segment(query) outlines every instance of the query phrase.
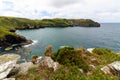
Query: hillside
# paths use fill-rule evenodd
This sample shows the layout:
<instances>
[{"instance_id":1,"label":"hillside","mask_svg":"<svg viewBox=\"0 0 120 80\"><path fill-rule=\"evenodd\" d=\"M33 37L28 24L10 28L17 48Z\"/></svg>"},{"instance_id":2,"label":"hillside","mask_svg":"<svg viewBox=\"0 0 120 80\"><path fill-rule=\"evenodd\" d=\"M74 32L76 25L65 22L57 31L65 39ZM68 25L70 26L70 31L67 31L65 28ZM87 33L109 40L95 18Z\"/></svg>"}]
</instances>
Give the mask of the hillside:
<instances>
[{"instance_id":1,"label":"hillside","mask_svg":"<svg viewBox=\"0 0 120 80\"><path fill-rule=\"evenodd\" d=\"M118 75L120 74L119 69L120 63L114 64L111 69L107 69L103 70L101 69L103 68L109 64L120 60L120 55L118 54L117 54L111 50L103 48L95 48L91 53L82 47L77 49L73 47L68 46L58 49L57 52L53 52L52 50L52 46L48 46L46 49L45 54L42 56L33 55L32 58L33 59L29 61L31 62L20 63L16 65L18 65L22 68L17 68L18 66L16 66L12 72L11 71L7 78L14 78L17 80L119 80L120 76ZM105 72L110 72L110 74L104 73ZM25 69L24 67L25 65Z\"/></svg>"},{"instance_id":2,"label":"hillside","mask_svg":"<svg viewBox=\"0 0 120 80\"><path fill-rule=\"evenodd\" d=\"M58 18L50 19L36 20L32 20L24 18L9 17L5 17L1 16L0 19L0 47L6 47L12 45L12 44L16 44L28 41L24 38L24 37L17 34L14 32L18 29L35 29L47 27L67 27L71 26L71 27L75 26L90 27L100 27L100 24L89 19L64 19Z\"/></svg>"}]
</instances>

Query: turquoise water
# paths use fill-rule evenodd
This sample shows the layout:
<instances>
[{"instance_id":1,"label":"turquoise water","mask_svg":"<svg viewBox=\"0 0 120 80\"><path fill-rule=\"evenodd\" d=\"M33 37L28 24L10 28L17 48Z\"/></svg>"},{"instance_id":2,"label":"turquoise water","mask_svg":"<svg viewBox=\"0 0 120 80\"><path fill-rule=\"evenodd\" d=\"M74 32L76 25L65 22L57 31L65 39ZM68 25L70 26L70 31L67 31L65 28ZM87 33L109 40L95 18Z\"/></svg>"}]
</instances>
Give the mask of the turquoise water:
<instances>
[{"instance_id":1,"label":"turquoise water","mask_svg":"<svg viewBox=\"0 0 120 80\"><path fill-rule=\"evenodd\" d=\"M55 51L61 47L59 46L72 46L77 48L81 46L83 46L85 48L90 48L99 47L112 49L114 51L120 51L120 24L118 23L111 23L107 24L109 23L105 23L100 25L102 26L97 28L95 27L73 27L59 28L61 27L57 28L52 27L50 28L46 28L30 30L20 30L16 32L24 36L28 39L34 40L38 42L33 45L29 46L32 51L32 54L42 55L44 53L46 46L51 45L55 46L53 48L54 52Z\"/></svg>"}]
</instances>

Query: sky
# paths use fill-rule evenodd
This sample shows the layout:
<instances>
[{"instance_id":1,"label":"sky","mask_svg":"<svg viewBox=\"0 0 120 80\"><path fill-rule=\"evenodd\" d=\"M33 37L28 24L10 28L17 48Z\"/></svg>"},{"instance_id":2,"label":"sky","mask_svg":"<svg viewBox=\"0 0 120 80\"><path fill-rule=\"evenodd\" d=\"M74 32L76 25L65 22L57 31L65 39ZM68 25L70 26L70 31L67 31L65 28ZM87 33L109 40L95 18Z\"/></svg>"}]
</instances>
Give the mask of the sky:
<instances>
[{"instance_id":1,"label":"sky","mask_svg":"<svg viewBox=\"0 0 120 80\"><path fill-rule=\"evenodd\" d=\"M53 18L70 18L79 19L83 18L86 19L90 19L94 20L98 22L120 22L120 0L0 0L0 16L8 16L19 17L32 19L36 19Z\"/></svg>"}]
</instances>

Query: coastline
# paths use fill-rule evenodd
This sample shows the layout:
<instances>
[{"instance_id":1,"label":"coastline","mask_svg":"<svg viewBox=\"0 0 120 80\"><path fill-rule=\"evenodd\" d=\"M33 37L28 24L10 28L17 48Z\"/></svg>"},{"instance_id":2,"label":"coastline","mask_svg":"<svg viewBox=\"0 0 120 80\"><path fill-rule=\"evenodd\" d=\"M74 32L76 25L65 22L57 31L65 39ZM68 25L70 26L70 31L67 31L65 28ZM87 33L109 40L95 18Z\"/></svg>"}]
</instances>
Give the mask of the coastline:
<instances>
[{"instance_id":1,"label":"coastline","mask_svg":"<svg viewBox=\"0 0 120 80\"><path fill-rule=\"evenodd\" d=\"M32 43L23 45L23 47L28 47L33 45L39 42L36 40L32 40L31 39Z\"/></svg>"}]
</instances>

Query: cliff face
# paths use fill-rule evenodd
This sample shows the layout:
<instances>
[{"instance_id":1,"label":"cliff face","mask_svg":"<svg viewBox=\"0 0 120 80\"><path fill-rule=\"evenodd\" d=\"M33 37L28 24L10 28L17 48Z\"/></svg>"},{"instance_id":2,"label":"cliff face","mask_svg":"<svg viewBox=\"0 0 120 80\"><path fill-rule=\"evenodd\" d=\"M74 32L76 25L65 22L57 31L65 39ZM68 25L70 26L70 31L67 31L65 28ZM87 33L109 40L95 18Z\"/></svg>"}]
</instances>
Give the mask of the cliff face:
<instances>
[{"instance_id":1,"label":"cliff face","mask_svg":"<svg viewBox=\"0 0 120 80\"><path fill-rule=\"evenodd\" d=\"M5 48L14 44L19 44L23 42L27 42L27 39L25 37L17 35L18 36L14 35L5 35L5 38L4 39L0 41L0 47L1 47Z\"/></svg>"},{"instance_id":2,"label":"cliff face","mask_svg":"<svg viewBox=\"0 0 120 80\"><path fill-rule=\"evenodd\" d=\"M67 20L74 26L78 26L87 27L100 27L100 24L97 22L92 21L94 20L86 19L69 19L71 20Z\"/></svg>"},{"instance_id":3,"label":"cliff face","mask_svg":"<svg viewBox=\"0 0 120 80\"><path fill-rule=\"evenodd\" d=\"M71 27L76 26L89 27L100 27L100 24L99 23L89 19L63 19L58 18L54 19L44 19L40 21L38 21L38 25L46 27L66 27L73 26Z\"/></svg>"}]
</instances>

